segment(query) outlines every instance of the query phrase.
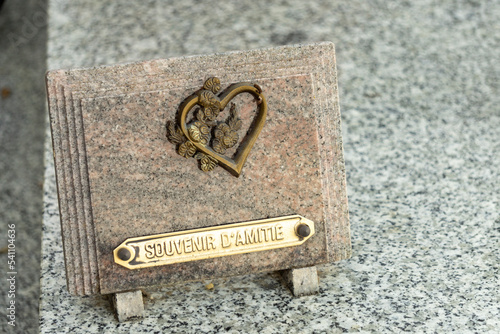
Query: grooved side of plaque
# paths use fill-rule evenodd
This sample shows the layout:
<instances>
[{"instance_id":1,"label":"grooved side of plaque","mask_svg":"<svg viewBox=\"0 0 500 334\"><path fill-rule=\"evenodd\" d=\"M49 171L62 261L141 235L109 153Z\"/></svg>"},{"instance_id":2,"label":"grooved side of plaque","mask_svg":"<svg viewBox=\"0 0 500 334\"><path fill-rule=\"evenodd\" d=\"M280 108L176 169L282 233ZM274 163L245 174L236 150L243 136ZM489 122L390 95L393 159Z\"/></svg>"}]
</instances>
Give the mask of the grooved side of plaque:
<instances>
[{"instance_id":1,"label":"grooved side of plaque","mask_svg":"<svg viewBox=\"0 0 500 334\"><path fill-rule=\"evenodd\" d=\"M78 295L88 295L100 293L98 278L97 257L95 243L96 239L92 217L84 138L79 103L74 101L71 94L64 86L48 78L47 83L47 88L49 99L50 123L51 127L54 153L59 201L66 269L66 278L69 292Z\"/></svg>"},{"instance_id":2,"label":"grooved side of plaque","mask_svg":"<svg viewBox=\"0 0 500 334\"><path fill-rule=\"evenodd\" d=\"M226 276L258 271L284 269L288 266L306 266L349 258L351 250L344 163L341 134L334 46L330 42L303 46L289 46L260 50L157 60L96 68L52 71L47 74L47 86L66 267L68 289L72 294L87 295L128 290L142 286L159 284L179 280ZM114 149L99 142L109 137L104 137L106 129L98 127L116 117L116 125L134 123L134 113L147 109L160 115L152 129L164 138L165 145L151 152L152 163L163 171L171 164L176 165L178 160L157 155L173 148L162 133L164 122L170 119L178 106L167 101L178 101L181 96L199 89L209 76L218 76L224 85L239 82L251 82L264 83L264 93L274 97L270 105L280 100L279 90L285 90L287 81L294 85L295 95L303 82L308 95L304 97L308 104L298 107L313 118L316 129L313 135L317 143L318 165L321 211L317 225L317 235L302 247L319 250L311 264L298 247L295 256L286 261L280 258L280 265L263 264L260 255L239 255L227 257L225 261L257 261L247 267L237 266L232 270L216 259L157 269L138 269L130 277L123 268L113 263L112 250L127 238L193 228L167 222L169 217L153 218L169 211L152 213L151 220L134 217L135 212L115 212L111 209L116 203L106 202L111 193L132 180L113 176L113 170L102 169L101 159L118 159L110 153ZM128 217L144 228L127 231L109 228L113 214ZM243 179L252 174L262 156L258 150L253 150L243 172ZM226 224L238 221L230 217L211 222L201 216L200 227ZM120 187L107 189L104 180L124 179ZM265 212L255 212L252 217L242 216L239 221L267 218ZM131 209L146 197L151 195L139 192L132 199ZM169 181L152 173L148 177L156 178L156 184ZM270 251L273 257L291 250ZM152 207L164 205L156 200L151 203ZM131 172L126 177L145 177ZM217 179L225 179L225 175L215 173ZM126 192L113 195L117 200ZM184 172L197 167L182 167ZM303 214L300 212L287 212L287 214ZM113 224L129 223L123 220ZM172 195L165 189L167 198ZM130 142L131 148L138 143ZM238 208L228 206L232 211ZM195 212L191 220L197 217Z\"/></svg>"}]
</instances>

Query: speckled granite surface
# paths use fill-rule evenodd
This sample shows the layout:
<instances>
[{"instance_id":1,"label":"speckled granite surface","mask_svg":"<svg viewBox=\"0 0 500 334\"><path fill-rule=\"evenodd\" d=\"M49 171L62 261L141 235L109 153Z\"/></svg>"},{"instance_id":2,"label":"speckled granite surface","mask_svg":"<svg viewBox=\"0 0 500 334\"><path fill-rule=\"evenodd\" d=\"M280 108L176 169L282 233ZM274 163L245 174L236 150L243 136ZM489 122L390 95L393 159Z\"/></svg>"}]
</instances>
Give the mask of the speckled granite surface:
<instances>
[{"instance_id":1,"label":"speckled granite surface","mask_svg":"<svg viewBox=\"0 0 500 334\"><path fill-rule=\"evenodd\" d=\"M353 257L347 261L319 267L320 294L295 300L274 275L254 275L214 281L214 290L207 290L203 283L187 283L152 292L146 299L147 318L137 322L118 324L112 314L110 303L102 297L70 297L66 291L50 146L46 146L46 182L42 273L41 332L94 332L267 333L411 332L416 333L496 333L500 325L499 302L500 190L500 110L498 54L500 50L500 4L496 1L474 2L418 2L352 1L344 3L290 1L274 5L264 1L240 2L221 7L213 3L195 4L189 1L170 7L154 1L135 6L87 1L80 4L52 1L49 33L49 68L99 65L116 62L324 40L336 43L353 250ZM207 13L216 13L218 20L211 19Z\"/></svg>"}]
</instances>

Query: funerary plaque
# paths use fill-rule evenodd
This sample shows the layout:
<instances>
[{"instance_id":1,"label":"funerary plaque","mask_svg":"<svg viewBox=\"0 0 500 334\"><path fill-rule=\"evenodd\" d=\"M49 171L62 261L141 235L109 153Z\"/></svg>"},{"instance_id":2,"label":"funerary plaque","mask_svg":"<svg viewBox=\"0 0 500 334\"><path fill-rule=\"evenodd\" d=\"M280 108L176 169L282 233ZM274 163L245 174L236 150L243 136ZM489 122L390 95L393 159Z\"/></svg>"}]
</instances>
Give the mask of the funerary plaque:
<instances>
[{"instance_id":1,"label":"funerary plaque","mask_svg":"<svg viewBox=\"0 0 500 334\"><path fill-rule=\"evenodd\" d=\"M84 69L58 70L47 72L47 85L68 290L75 295L109 294L168 283L312 266L349 258L351 250L334 47L330 42L303 46L288 46L268 49L156 60Z\"/></svg>"}]
</instances>

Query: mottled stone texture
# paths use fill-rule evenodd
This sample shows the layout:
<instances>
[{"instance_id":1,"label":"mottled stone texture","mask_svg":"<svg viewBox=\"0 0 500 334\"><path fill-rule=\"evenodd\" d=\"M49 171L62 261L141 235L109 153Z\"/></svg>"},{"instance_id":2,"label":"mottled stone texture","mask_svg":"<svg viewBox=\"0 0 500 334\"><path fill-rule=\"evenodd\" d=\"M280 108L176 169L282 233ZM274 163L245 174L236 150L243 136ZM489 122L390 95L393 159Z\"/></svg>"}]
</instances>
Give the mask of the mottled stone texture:
<instances>
[{"instance_id":1,"label":"mottled stone texture","mask_svg":"<svg viewBox=\"0 0 500 334\"><path fill-rule=\"evenodd\" d=\"M121 292L113 295L113 305L114 305L117 317L119 322L140 318L143 316L144 310L144 305L142 296L142 292L139 290L134 290L136 291Z\"/></svg>"},{"instance_id":2,"label":"mottled stone texture","mask_svg":"<svg viewBox=\"0 0 500 334\"><path fill-rule=\"evenodd\" d=\"M64 246L68 288L71 293L81 295L116 292L164 283L301 267L340 260L350 257L350 239L334 48L331 42L309 45L159 60L97 68L52 71L47 74L47 85ZM247 160L240 177L236 178L220 167L210 173L200 172L196 160L181 158L166 137L166 121L174 119L181 101L200 87L209 76L218 76L223 89L234 82L254 82L261 86L268 102L268 116L263 129ZM137 270L129 270L113 263L112 250L127 238L286 215L300 214L316 222L316 234L302 246ZM250 126L255 113L255 104L246 93L233 99L243 119L242 137ZM225 119L226 111L219 119Z\"/></svg>"}]
</instances>

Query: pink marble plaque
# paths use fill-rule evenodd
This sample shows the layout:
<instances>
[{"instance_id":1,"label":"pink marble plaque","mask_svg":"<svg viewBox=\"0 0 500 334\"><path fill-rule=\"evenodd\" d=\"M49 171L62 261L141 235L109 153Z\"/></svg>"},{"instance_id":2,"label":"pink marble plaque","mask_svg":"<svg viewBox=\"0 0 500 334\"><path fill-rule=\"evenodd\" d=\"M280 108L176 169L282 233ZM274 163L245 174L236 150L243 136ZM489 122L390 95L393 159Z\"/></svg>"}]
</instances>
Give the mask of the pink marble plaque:
<instances>
[{"instance_id":1,"label":"pink marble plaque","mask_svg":"<svg viewBox=\"0 0 500 334\"><path fill-rule=\"evenodd\" d=\"M64 245L68 288L71 293L80 295L103 294L174 282L303 267L341 260L350 256L350 238L336 77L334 45L329 42L311 45L158 60L96 68L52 71L47 74L47 84ZM268 112L265 124L238 178L220 166L210 173L201 171L196 160L181 157L167 137L166 122L175 119L182 101L201 87L206 79L213 76L220 78L222 90L231 84L239 82L258 83L267 99ZM128 238L215 226L294 214L299 214L315 222L316 233L301 246L132 270L114 263L113 250ZM243 123L238 136L243 137L250 127L257 110L253 97L245 92L233 99ZM218 118L223 121L229 113L227 106Z\"/></svg>"}]
</instances>

